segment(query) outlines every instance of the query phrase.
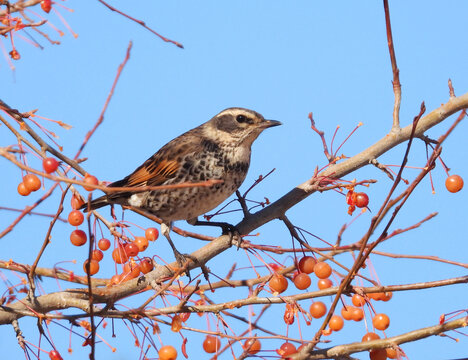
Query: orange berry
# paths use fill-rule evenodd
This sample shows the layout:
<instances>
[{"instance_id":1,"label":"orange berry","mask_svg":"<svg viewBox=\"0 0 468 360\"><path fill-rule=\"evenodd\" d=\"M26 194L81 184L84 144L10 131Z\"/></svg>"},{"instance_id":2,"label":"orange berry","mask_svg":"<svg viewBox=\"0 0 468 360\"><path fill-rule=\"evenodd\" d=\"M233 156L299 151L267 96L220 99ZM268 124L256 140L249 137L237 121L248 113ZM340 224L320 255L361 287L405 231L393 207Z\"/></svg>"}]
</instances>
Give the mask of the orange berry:
<instances>
[{"instance_id":1,"label":"orange berry","mask_svg":"<svg viewBox=\"0 0 468 360\"><path fill-rule=\"evenodd\" d=\"M351 312L353 320L358 322L363 320L364 316L364 311L360 308L353 308Z\"/></svg>"},{"instance_id":2,"label":"orange berry","mask_svg":"<svg viewBox=\"0 0 468 360\"><path fill-rule=\"evenodd\" d=\"M387 358L387 354L386 349L374 349L369 352L369 356L371 360L386 360Z\"/></svg>"},{"instance_id":3,"label":"orange berry","mask_svg":"<svg viewBox=\"0 0 468 360\"><path fill-rule=\"evenodd\" d=\"M333 285L332 281L328 278L324 278L326 279L319 279L318 283L318 287L321 291L322 290L332 287Z\"/></svg>"},{"instance_id":4,"label":"orange berry","mask_svg":"<svg viewBox=\"0 0 468 360\"><path fill-rule=\"evenodd\" d=\"M387 357L390 359L396 359L397 357L397 351L395 349L391 348L386 348Z\"/></svg>"},{"instance_id":5,"label":"orange berry","mask_svg":"<svg viewBox=\"0 0 468 360\"><path fill-rule=\"evenodd\" d=\"M147 249L149 245L148 239L145 237L135 237L134 242L135 246L136 244L140 252L141 252Z\"/></svg>"},{"instance_id":6,"label":"orange berry","mask_svg":"<svg viewBox=\"0 0 468 360\"><path fill-rule=\"evenodd\" d=\"M17 192L22 196L28 196L31 192L32 191L28 189L22 181L18 186L17 188Z\"/></svg>"},{"instance_id":7,"label":"orange berry","mask_svg":"<svg viewBox=\"0 0 468 360\"><path fill-rule=\"evenodd\" d=\"M327 278L331 275L332 271L330 265L324 262L317 262L314 267L314 272L317 277L321 279L323 279Z\"/></svg>"},{"instance_id":8,"label":"orange berry","mask_svg":"<svg viewBox=\"0 0 468 360\"><path fill-rule=\"evenodd\" d=\"M296 347L292 344L288 342L284 343L279 347L281 348L276 351L282 358L286 358L293 354L294 354L297 352Z\"/></svg>"},{"instance_id":9,"label":"orange berry","mask_svg":"<svg viewBox=\"0 0 468 360\"><path fill-rule=\"evenodd\" d=\"M317 302L312 303L309 310L310 310L311 316L316 319L320 318L326 314L327 309L326 305L322 302L320 301L315 301Z\"/></svg>"},{"instance_id":10,"label":"orange berry","mask_svg":"<svg viewBox=\"0 0 468 360\"><path fill-rule=\"evenodd\" d=\"M180 315L176 314L175 314L172 319L171 326L171 330L174 332L178 332L181 330L182 326L182 321Z\"/></svg>"},{"instance_id":11,"label":"orange berry","mask_svg":"<svg viewBox=\"0 0 468 360\"><path fill-rule=\"evenodd\" d=\"M352 320L353 316L352 315L352 311L354 308L350 306L345 307L347 308L344 307L341 309L341 313L342 317L346 320Z\"/></svg>"},{"instance_id":12,"label":"orange berry","mask_svg":"<svg viewBox=\"0 0 468 360\"><path fill-rule=\"evenodd\" d=\"M362 296L358 294L354 294L352 297L352 302L354 306L359 307L363 306L366 302L363 296Z\"/></svg>"},{"instance_id":13,"label":"orange berry","mask_svg":"<svg viewBox=\"0 0 468 360\"><path fill-rule=\"evenodd\" d=\"M99 262L96 260L92 259L90 262L90 265L89 274L92 275L96 274L99 270ZM86 260L83 265L83 270L84 268L85 273L88 273L86 266L88 262L88 260Z\"/></svg>"},{"instance_id":14,"label":"orange berry","mask_svg":"<svg viewBox=\"0 0 468 360\"><path fill-rule=\"evenodd\" d=\"M330 329L334 331L338 331L342 329L344 325L344 323L343 318L337 315L333 315L330 319L329 326Z\"/></svg>"},{"instance_id":15,"label":"orange berry","mask_svg":"<svg viewBox=\"0 0 468 360\"><path fill-rule=\"evenodd\" d=\"M203 343L203 349L208 353L214 353L218 351L220 349L221 343L219 338L209 335L207 335Z\"/></svg>"},{"instance_id":16,"label":"orange berry","mask_svg":"<svg viewBox=\"0 0 468 360\"><path fill-rule=\"evenodd\" d=\"M298 264L298 268L300 271L301 272L308 274L312 273L314 271L314 267L316 263L316 261L313 257L309 256L305 256L301 258Z\"/></svg>"},{"instance_id":17,"label":"orange berry","mask_svg":"<svg viewBox=\"0 0 468 360\"><path fill-rule=\"evenodd\" d=\"M459 191L463 188L464 183L463 178L458 175L451 175L446 179L445 184L448 191L452 193L455 193Z\"/></svg>"},{"instance_id":18,"label":"orange berry","mask_svg":"<svg viewBox=\"0 0 468 360\"><path fill-rule=\"evenodd\" d=\"M98 180L95 176L87 174L86 174L83 180L84 183L90 185L98 185ZM92 191L95 189L92 187L88 187L90 186L83 185L83 188L87 191Z\"/></svg>"},{"instance_id":19,"label":"orange berry","mask_svg":"<svg viewBox=\"0 0 468 360\"><path fill-rule=\"evenodd\" d=\"M39 190L41 186L41 182L39 178L34 174L28 174L24 176L23 181L24 184L26 188L30 190L32 192Z\"/></svg>"},{"instance_id":20,"label":"orange berry","mask_svg":"<svg viewBox=\"0 0 468 360\"><path fill-rule=\"evenodd\" d=\"M277 293L281 293L285 291L288 287L288 282L286 278L282 275L278 274L275 273L269 282L269 286L271 290Z\"/></svg>"},{"instance_id":21,"label":"orange berry","mask_svg":"<svg viewBox=\"0 0 468 360\"><path fill-rule=\"evenodd\" d=\"M261 349L261 344L259 340L255 338L249 338L251 339L247 339L244 344L244 350L250 349L248 351L249 354L257 354Z\"/></svg>"},{"instance_id":22,"label":"orange berry","mask_svg":"<svg viewBox=\"0 0 468 360\"><path fill-rule=\"evenodd\" d=\"M176 360L177 358L177 352L175 348L173 346L169 345L166 345L161 347L158 353L160 360Z\"/></svg>"},{"instance_id":23,"label":"orange berry","mask_svg":"<svg viewBox=\"0 0 468 360\"><path fill-rule=\"evenodd\" d=\"M99 262L100 261L103 259L103 254L101 250L98 250L96 249L92 251L92 259L93 259Z\"/></svg>"},{"instance_id":24,"label":"orange berry","mask_svg":"<svg viewBox=\"0 0 468 360\"><path fill-rule=\"evenodd\" d=\"M145 237L150 241L155 241L159 237L159 233L157 229L155 228L147 228L145 232Z\"/></svg>"},{"instance_id":25,"label":"orange berry","mask_svg":"<svg viewBox=\"0 0 468 360\"><path fill-rule=\"evenodd\" d=\"M127 262L128 260L128 256L123 247L122 246L118 246L113 250L112 255L113 260L118 264L122 264Z\"/></svg>"},{"instance_id":26,"label":"orange berry","mask_svg":"<svg viewBox=\"0 0 468 360\"><path fill-rule=\"evenodd\" d=\"M369 332L365 334L362 339L362 342L365 342L380 339L380 336L377 334L373 332Z\"/></svg>"},{"instance_id":27,"label":"orange berry","mask_svg":"<svg viewBox=\"0 0 468 360\"><path fill-rule=\"evenodd\" d=\"M84 215L78 210L73 210L69 213L68 218L68 222L73 226L78 226L82 224L84 220Z\"/></svg>"},{"instance_id":28,"label":"orange berry","mask_svg":"<svg viewBox=\"0 0 468 360\"><path fill-rule=\"evenodd\" d=\"M305 273L300 273L295 276L294 279L294 283L297 289L302 290L306 289L310 286L311 282L311 280L309 276Z\"/></svg>"},{"instance_id":29,"label":"orange berry","mask_svg":"<svg viewBox=\"0 0 468 360\"><path fill-rule=\"evenodd\" d=\"M390 323L390 321L389 317L385 314L381 313L382 314L376 314L373 319L373 324L376 329L381 330L385 330L389 327Z\"/></svg>"},{"instance_id":30,"label":"orange berry","mask_svg":"<svg viewBox=\"0 0 468 360\"><path fill-rule=\"evenodd\" d=\"M111 244L109 239L103 238L98 241L98 247L103 251L105 251L109 249Z\"/></svg>"},{"instance_id":31,"label":"orange berry","mask_svg":"<svg viewBox=\"0 0 468 360\"><path fill-rule=\"evenodd\" d=\"M77 230L72 231L70 235L70 240L72 244L76 246L80 246L84 245L87 241L87 236L85 232L81 230L77 229Z\"/></svg>"},{"instance_id":32,"label":"orange berry","mask_svg":"<svg viewBox=\"0 0 468 360\"><path fill-rule=\"evenodd\" d=\"M140 263L140 269L143 274L145 274L153 270L154 266L152 260L149 258L143 258Z\"/></svg>"}]
</instances>

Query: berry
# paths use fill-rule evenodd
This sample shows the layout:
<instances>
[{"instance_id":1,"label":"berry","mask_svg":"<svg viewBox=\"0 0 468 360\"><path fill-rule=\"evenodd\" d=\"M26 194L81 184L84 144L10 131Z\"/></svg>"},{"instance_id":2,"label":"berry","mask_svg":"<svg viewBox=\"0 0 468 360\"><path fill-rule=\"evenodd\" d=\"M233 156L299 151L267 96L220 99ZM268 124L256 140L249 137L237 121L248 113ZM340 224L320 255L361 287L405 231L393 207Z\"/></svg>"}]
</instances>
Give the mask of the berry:
<instances>
[{"instance_id":1,"label":"berry","mask_svg":"<svg viewBox=\"0 0 468 360\"><path fill-rule=\"evenodd\" d=\"M314 267L316 263L316 261L313 257L309 256L305 256L301 258L298 264L298 268L300 271L301 272L308 274L312 273L314 271Z\"/></svg>"},{"instance_id":2,"label":"berry","mask_svg":"<svg viewBox=\"0 0 468 360\"><path fill-rule=\"evenodd\" d=\"M84 183L90 185L98 185L98 180L95 176L87 174L86 174L83 180ZM94 189L94 188L84 185L83 184L83 188L87 191L93 191Z\"/></svg>"},{"instance_id":3,"label":"berry","mask_svg":"<svg viewBox=\"0 0 468 360\"><path fill-rule=\"evenodd\" d=\"M383 293L382 301L383 300L385 302L389 301L393 297L393 293L390 291L391 292L387 292Z\"/></svg>"},{"instance_id":4,"label":"berry","mask_svg":"<svg viewBox=\"0 0 468 360\"><path fill-rule=\"evenodd\" d=\"M362 320L363 320L364 316L364 311L360 308L353 308L351 312L353 320L358 322Z\"/></svg>"},{"instance_id":5,"label":"berry","mask_svg":"<svg viewBox=\"0 0 468 360\"><path fill-rule=\"evenodd\" d=\"M353 318L352 313L352 311L354 308L350 306L345 307L347 308L343 307L341 310L341 313L342 317L346 320L351 320Z\"/></svg>"},{"instance_id":6,"label":"berry","mask_svg":"<svg viewBox=\"0 0 468 360\"><path fill-rule=\"evenodd\" d=\"M32 192L39 190L41 186L41 182L39 178L34 174L28 174L24 176L23 181L24 184L26 188L30 190Z\"/></svg>"},{"instance_id":7,"label":"berry","mask_svg":"<svg viewBox=\"0 0 468 360\"><path fill-rule=\"evenodd\" d=\"M109 249L111 244L110 240L106 239L107 238L103 238L98 241L98 247L103 251L105 251Z\"/></svg>"},{"instance_id":8,"label":"berry","mask_svg":"<svg viewBox=\"0 0 468 360\"><path fill-rule=\"evenodd\" d=\"M324 278L326 279L319 279L318 283L318 287L321 291L322 290L332 287L333 285L332 281L328 278Z\"/></svg>"},{"instance_id":9,"label":"berry","mask_svg":"<svg viewBox=\"0 0 468 360\"><path fill-rule=\"evenodd\" d=\"M259 340L255 338L249 338L251 339L247 339L244 344L244 350L245 350L249 349L248 352L250 354L257 354L261 349L261 344Z\"/></svg>"},{"instance_id":10,"label":"berry","mask_svg":"<svg viewBox=\"0 0 468 360\"><path fill-rule=\"evenodd\" d=\"M74 210L70 212L68 218L68 222L73 226L78 226L82 224L84 220L84 215L78 210Z\"/></svg>"},{"instance_id":11,"label":"berry","mask_svg":"<svg viewBox=\"0 0 468 360\"><path fill-rule=\"evenodd\" d=\"M81 230L77 229L73 231L72 231L70 235L70 240L72 244L76 246L80 246L84 245L87 241L87 236L85 232Z\"/></svg>"},{"instance_id":12,"label":"berry","mask_svg":"<svg viewBox=\"0 0 468 360\"><path fill-rule=\"evenodd\" d=\"M149 258L143 258L140 263L140 269L143 274L145 274L153 270L154 266L152 260Z\"/></svg>"},{"instance_id":13,"label":"berry","mask_svg":"<svg viewBox=\"0 0 468 360\"><path fill-rule=\"evenodd\" d=\"M354 294L352 297L352 302L354 306L359 307L363 306L366 303L365 298L358 294Z\"/></svg>"},{"instance_id":14,"label":"berry","mask_svg":"<svg viewBox=\"0 0 468 360\"><path fill-rule=\"evenodd\" d=\"M321 279L323 279L327 278L331 275L332 271L331 266L324 262L317 262L314 267L314 272L317 277Z\"/></svg>"},{"instance_id":15,"label":"berry","mask_svg":"<svg viewBox=\"0 0 468 360\"><path fill-rule=\"evenodd\" d=\"M269 287L270 285L271 290L277 293L281 293L285 291L288 287L288 282L286 278L282 275L278 274L275 273L269 282Z\"/></svg>"},{"instance_id":16,"label":"berry","mask_svg":"<svg viewBox=\"0 0 468 360\"><path fill-rule=\"evenodd\" d=\"M43 159L43 168L45 172L49 174L55 172L57 169L59 165L59 163L56 159L51 157L48 157Z\"/></svg>"},{"instance_id":17,"label":"berry","mask_svg":"<svg viewBox=\"0 0 468 360\"><path fill-rule=\"evenodd\" d=\"M338 331L342 329L344 325L344 323L343 318L337 315L333 315L330 319L329 324L329 328L334 331Z\"/></svg>"},{"instance_id":18,"label":"berry","mask_svg":"<svg viewBox=\"0 0 468 360\"><path fill-rule=\"evenodd\" d=\"M84 202L79 195L76 195L74 194L71 199L71 206L73 210L77 210L78 209L83 205L84 205Z\"/></svg>"},{"instance_id":19,"label":"berry","mask_svg":"<svg viewBox=\"0 0 468 360\"><path fill-rule=\"evenodd\" d=\"M463 188L464 183L463 178L458 175L451 175L446 179L445 183L446 187L449 192L455 193L459 191Z\"/></svg>"},{"instance_id":20,"label":"berry","mask_svg":"<svg viewBox=\"0 0 468 360\"><path fill-rule=\"evenodd\" d=\"M385 330L389 327L390 323L390 321L389 317L385 314L381 313L374 316L373 320L373 324L376 329L381 330Z\"/></svg>"},{"instance_id":21,"label":"berry","mask_svg":"<svg viewBox=\"0 0 468 360\"><path fill-rule=\"evenodd\" d=\"M149 245L148 239L145 237L135 237L134 244L138 246L139 252L141 252L147 249Z\"/></svg>"},{"instance_id":22,"label":"berry","mask_svg":"<svg viewBox=\"0 0 468 360\"><path fill-rule=\"evenodd\" d=\"M51 9L52 5L52 1L50 0L42 0L41 3L41 7L44 12L49 13Z\"/></svg>"},{"instance_id":23,"label":"berry","mask_svg":"<svg viewBox=\"0 0 468 360\"><path fill-rule=\"evenodd\" d=\"M177 358L177 352L175 348L173 346L169 345L166 345L161 347L158 353L159 357L160 360L176 360Z\"/></svg>"},{"instance_id":24,"label":"berry","mask_svg":"<svg viewBox=\"0 0 468 360\"><path fill-rule=\"evenodd\" d=\"M116 274L112 276L110 280L110 284L112 285L116 285L120 283L121 283L122 279L120 274Z\"/></svg>"},{"instance_id":25,"label":"berry","mask_svg":"<svg viewBox=\"0 0 468 360\"><path fill-rule=\"evenodd\" d=\"M395 349L391 348L386 348L387 357L391 359L396 359L397 357L397 351Z\"/></svg>"},{"instance_id":26,"label":"berry","mask_svg":"<svg viewBox=\"0 0 468 360\"><path fill-rule=\"evenodd\" d=\"M311 282L311 280L309 276L305 273L300 273L295 276L294 279L294 283L297 289L302 290L306 289L310 286Z\"/></svg>"},{"instance_id":27,"label":"berry","mask_svg":"<svg viewBox=\"0 0 468 360\"><path fill-rule=\"evenodd\" d=\"M374 349L369 352L369 356L371 360L386 360L387 358L387 354L386 349Z\"/></svg>"},{"instance_id":28,"label":"berry","mask_svg":"<svg viewBox=\"0 0 468 360\"><path fill-rule=\"evenodd\" d=\"M317 302L312 303L309 310L310 310L311 316L316 319L320 318L326 314L327 309L326 305L322 302L320 301L315 301Z\"/></svg>"},{"instance_id":29,"label":"berry","mask_svg":"<svg viewBox=\"0 0 468 360\"><path fill-rule=\"evenodd\" d=\"M16 49L14 49L9 52L10 57L14 60L19 60L21 57L19 53Z\"/></svg>"},{"instance_id":30,"label":"berry","mask_svg":"<svg viewBox=\"0 0 468 360\"><path fill-rule=\"evenodd\" d=\"M159 233L157 229L155 228L147 228L145 232L145 237L150 241L155 241L159 237Z\"/></svg>"},{"instance_id":31,"label":"berry","mask_svg":"<svg viewBox=\"0 0 468 360\"><path fill-rule=\"evenodd\" d=\"M360 208L364 208L368 206L369 202L369 198L367 194L360 192L362 193L357 193L355 197L355 206L359 207Z\"/></svg>"},{"instance_id":32,"label":"berry","mask_svg":"<svg viewBox=\"0 0 468 360\"><path fill-rule=\"evenodd\" d=\"M124 267L123 268L123 272L122 276L124 281L128 281L129 280L138 277L140 273L141 269L139 265L134 260L130 260L132 261L125 263Z\"/></svg>"},{"instance_id":33,"label":"berry","mask_svg":"<svg viewBox=\"0 0 468 360\"><path fill-rule=\"evenodd\" d=\"M125 251L128 256L129 257L133 257L139 254L139 249L137 245L134 243L132 242L130 243L125 244Z\"/></svg>"},{"instance_id":34,"label":"berry","mask_svg":"<svg viewBox=\"0 0 468 360\"><path fill-rule=\"evenodd\" d=\"M18 186L17 188L17 192L22 196L28 196L31 192L25 185L22 181Z\"/></svg>"},{"instance_id":35,"label":"berry","mask_svg":"<svg viewBox=\"0 0 468 360\"><path fill-rule=\"evenodd\" d=\"M207 335L203 343L203 349L208 353L214 353L218 351L220 349L221 343L219 338L209 335Z\"/></svg>"},{"instance_id":36,"label":"berry","mask_svg":"<svg viewBox=\"0 0 468 360\"><path fill-rule=\"evenodd\" d=\"M92 259L90 262L89 274L92 275L96 274L99 270L99 262L96 260ZM84 268L85 273L89 273L87 271L86 265L87 267L88 260L86 260L83 265L83 270Z\"/></svg>"},{"instance_id":37,"label":"berry","mask_svg":"<svg viewBox=\"0 0 468 360\"><path fill-rule=\"evenodd\" d=\"M280 349L277 350L277 352L282 358L286 358L291 355L297 352L296 347L292 344L288 342L286 342L281 345Z\"/></svg>"},{"instance_id":38,"label":"berry","mask_svg":"<svg viewBox=\"0 0 468 360\"><path fill-rule=\"evenodd\" d=\"M92 259L98 261L98 262L102 260L103 258L103 254L101 250L98 250L96 249L92 251Z\"/></svg>"},{"instance_id":39,"label":"berry","mask_svg":"<svg viewBox=\"0 0 468 360\"><path fill-rule=\"evenodd\" d=\"M113 250L112 255L113 260L118 264L122 264L127 262L128 261L128 257L126 252L125 251L122 246L118 246Z\"/></svg>"},{"instance_id":40,"label":"berry","mask_svg":"<svg viewBox=\"0 0 468 360\"><path fill-rule=\"evenodd\" d=\"M49 353L49 358L52 360L63 360L60 354L57 350L51 350Z\"/></svg>"},{"instance_id":41,"label":"berry","mask_svg":"<svg viewBox=\"0 0 468 360\"><path fill-rule=\"evenodd\" d=\"M377 334L373 332L367 332L363 337L361 341L364 342L380 339L380 336Z\"/></svg>"}]
</instances>

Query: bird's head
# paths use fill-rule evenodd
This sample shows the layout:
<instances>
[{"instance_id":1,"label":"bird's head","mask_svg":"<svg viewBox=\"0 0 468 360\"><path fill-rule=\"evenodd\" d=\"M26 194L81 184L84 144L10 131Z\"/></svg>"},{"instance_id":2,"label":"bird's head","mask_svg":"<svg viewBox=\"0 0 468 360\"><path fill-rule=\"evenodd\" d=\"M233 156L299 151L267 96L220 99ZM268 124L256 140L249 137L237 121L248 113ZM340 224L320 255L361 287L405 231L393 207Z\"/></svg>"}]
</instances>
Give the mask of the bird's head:
<instances>
[{"instance_id":1,"label":"bird's head","mask_svg":"<svg viewBox=\"0 0 468 360\"><path fill-rule=\"evenodd\" d=\"M273 120L267 120L260 114L252 110L241 108L229 108L222 111L211 119L206 125L207 125L205 134L213 139L232 144L239 145L250 146L263 130L270 127L281 125L281 122Z\"/></svg>"}]
</instances>

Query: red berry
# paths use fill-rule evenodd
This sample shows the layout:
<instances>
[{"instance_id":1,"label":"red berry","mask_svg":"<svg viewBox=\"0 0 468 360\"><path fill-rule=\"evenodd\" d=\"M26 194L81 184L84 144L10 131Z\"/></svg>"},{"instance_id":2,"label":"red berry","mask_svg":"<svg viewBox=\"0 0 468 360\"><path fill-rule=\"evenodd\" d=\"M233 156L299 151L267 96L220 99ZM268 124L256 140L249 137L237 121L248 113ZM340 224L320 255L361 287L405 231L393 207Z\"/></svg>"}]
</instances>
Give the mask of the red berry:
<instances>
[{"instance_id":1,"label":"red berry","mask_svg":"<svg viewBox=\"0 0 468 360\"><path fill-rule=\"evenodd\" d=\"M59 165L59 163L56 159L51 157L48 157L43 159L43 168L45 172L49 174L55 172L57 169Z\"/></svg>"},{"instance_id":2,"label":"red berry","mask_svg":"<svg viewBox=\"0 0 468 360\"><path fill-rule=\"evenodd\" d=\"M145 274L153 270L154 266L152 260L149 258L143 258L140 262L140 269L143 274Z\"/></svg>"},{"instance_id":3,"label":"red berry","mask_svg":"<svg viewBox=\"0 0 468 360\"><path fill-rule=\"evenodd\" d=\"M369 198L367 194L360 192L362 193L357 193L355 199L355 205L360 208L362 208L367 207L369 202Z\"/></svg>"},{"instance_id":4,"label":"red berry","mask_svg":"<svg viewBox=\"0 0 468 360\"><path fill-rule=\"evenodd\" d=\"M320 318L326 314L327 309L326 305L322 302L320 301L315 301L317 302L312 303L309 310L310 310L311 316L316 319Z\"/></svg>"},{"instance_id":5,"label":"red berry","mask_svg":"<svg viewBox=\"0 0 468 360\"><path fill-rule=\"evenodd\" d=\"M103 238L98 241L98 247L103 251L105 251L109 249L111 245L111 244L110 240L106 239L107 238Z\"/></svg>"},{"instance_id":6,"label":"red berry","mask_svg":"<svg viewBox=\"0 0 468 360\"><path fill-rule=\"evenodd\" d=\"M52 5L52 1L50 0L42 0L41 3L41 7L44 12L49 13L51 9Z\"/></svg>"},{"instance_id":7,"label":"red berry","mask_svg":"<svg viewBox=\"0 0 468 360\"><path fill-rule=\"evenodd\" d=\"M80 208L83 204L84 206L84 201L79 196L74 194L71 199L71 205L72 209L76 210Z\"/></svg>"},{"instance_id":8,"label":"red berry","mask_svg":"<svg viewBox=\"0 0 468 360\"><path fill-rule=\"evenodd\" d=\"M203 349L208 353L214 353L218 351L220 349L221 343L219 338L209 335L207 335L203 343Z\"/></svg>"},{"instance_id":9,"label":"red berry","mask_svg":"<svg viewBox=\"0 0 468 360\"><path fill-rule=\"evenodd\" d=\"M84 220L84 215L78 210L74 210L70 212L68 218L68 222L73 226L78 226L82 224Z\"/></svg>"},{"instance_id":10,"label":"red berry","mask_svg":"<svg viewBox=\"0 0 468 360\"><path fill-rule=\"evenodd\" d=\"M118 246L113 250L112 255L113 260L118 264L122 264L127 262L128 260L128 256L123 247L122 246Z\"/></svg>"},{"instance_id":11,"label":"red berry","mask_svg":"<svg viewBox=\"0 0 468 360\"><path fill-rule=\"evenodd\" d=\"M463 178L458 175L451 175L446 179L445 183L446 187L449 192L455 193L459 191L463 188L464 183Z\"/></svg>"},{"instance_id":12,"label":"red berry","mask_svg":"<svg viewBox=\"0 0 468 360\"><path fill-rule=\"evenodd\" d=\"M96 249L92 251L92 259L98 261L98 262L102 260L103 258L103 254L101 250L98 250Z\"/></svg>"},{"instance_id":13,"label":"red berry","mask_svg":"<svg viewBox=\"0 0 468 360\"><path fill-rule=\"evenodd\" d=\"M330 319L329 324L329 328L334 331L338 331L342 329L344 325L343 317L342 319L339 315L333 315Z\"/></svg>"},{"instance_id":14,"label":"red berry","mask_svg":"<svg viewBox=\"0 0 468 360\"><path fill-rule=\"evenodd\" d=\"M155 228L147 228L145 232L145 237L150 241L155 241L159 237L159 233L157 229Z\"/></svg>"},{"instance_id":15,"label":"red berry","mask_svg":"<svg viewBox=\"0 0 468 360\"><path fill-rule=\"evenodd\" d=\"M9 52L10 57L14 60L19 60L21 57L19 53L16 49L14 49Z\"/></svg>"},{"instance_id":16,"label":"red berry","mask_svg":"<svg viewBox=\"0 0 468 360\"><path fill-rule=\"evenodd\" d=\"M376 329L381 330L385 330L389 327L390 323L390 321L389 317L385 314L381 313L382 314L376 314L373 319L373 324Z\"/></svg>"},{"instance_id":17,"label":"red berry","mask_svg":"<svg viewBox=\"0 0 468 360\"><path fill-rule=\"evenodd\" d=\"M83 180L83 181L85 184L94 185L98 185L98 180L95 176L87 174L86 174ZM83 188L88 191L93 191L94 189L94 188L84 185L83 184Z\"/></svg>"},{"instance_id":18,"label":"red berry","mask_svg":"<svg viewBox=\"0 0 468 360\"><path fill-rule=\"evenodd\" d=\"M39 190L41 186L41 182L39 178L34 174L28 174L24 176L23 181L24 184L26 188L30 190L32 192Z\"/></svg>"},{"instance_id":19,"label":"red berry","mask_svg":"<svg viewBox=\"0 0 468 360\"><path fill-rule=\"evenodd\" d=\"M318 278L323 279L327 278L331 275L332 271L331 266L324 262L317 262L314 267L314 272Z\"/></svg>"},{"instance_id":20,"label":"red berry","mask_svg":"<svg viewBox=\"0 0 468 360\"><path fill-rule=\"evenodd\" d=\"M125 244L125 251L129 257L133 257L139 254L139 249L137 245L134 243L132 242L130 243Z\"/></svg>"},{"instance_id":21,"label":"red berry","mask_svg":"<svg viewBox=\"0 0 468 360\"><path fill-rule=\"evenodd\" d=\"M281 293L285 291L288 287L288 282L286 278L282 275L278 274L275 273L269 282L269 286L273 291L277 293Z\"/></svg>"},{"instance_id":22,"label":"red berry","mask_svg":"<svg viewBox=\"0 0 468 360\"><path fill-rule=\"evenodd\" d=\"M369 355L370 359L373 360L386 360L387 358L387 354L386 349L372 349L374 350L370 350Z\"/></svg>"},{"instance_id":23,"label":"red berry","mask_svg":"<svg viewBox=\"0 0 468 360\"><path fill-rule=\"evenodd\" d=\"M18 193L22 196L28 196L31 192L32 191L28 189L22 181L18 186L17 189Z\"/></svg>"},{"instance_id":24,"label":"red berry","mask_svg":"<svg viewBox=\"0 0 468 360\"><path fill-rule=\"evenodd\" d=\"M60 354L57 350L51 350L49 353L49 358L52 360L63 360Z\"/></svg>"},{"instance_id":25,"label":"red berry","mask_svg":"<svg viewBox=\"0 0 468 360\"><path fill-rule=\"evenodd\" d=\"M279 347L281 348L276 351L282 358L286 358L293 354L294 354L297 352L296 347L292 344L288 342L284 343Z\"/></svg>"},{"instance_id":26,"label":"red berry","mask_svg":"<svg viewBox=\"0 0 468 360\"><path fill-rule=\"evenodd\" d=\"M349 190L347 194L346 195L346 200L347 204L351 206L355 205L355 194L353 190Z\"/></svg>"},{"instance_id":27,"label":"red berry","mask_svg":"<svg viewBox=\"0 0 468 360\"><path fill-rule=\"evenodd\" d=\"M99 270L99 262L96 260L92 259L90 262L90 265L89 274L92 275L96 274ZM86 266L87 266L88 260L86 260L83 265L83 270L84 268L85 273L88 273Z\"/></svg>"},{"instance_id":28,"label":"red berry","mask_svg":"<svg viewBox=\"0 0 468 360\"><path fill-rule=\"evenodd\" d=\"M160 360L176 360L177 358L177 352L175 348L173 346L169 345L166 345L161 347L158 353L159 357Z\"/></svg>"},{"instance_id":29,"label":"red berry","mask_svg":"<svg viewBox=\"0 0 468 360\"><path fill-rule=\"evenodd\" d=\"M257 354L261 349L261 344L259 340L255 338L249 338L251 339L247 339L244 344L244 350L245 350L249 349L248 352L250 354Z\"/></svg>"},{"instance_id":30,"label":"red berry","mask_svg":"<svg viewBox=\"0 0 468 360\"><path fill-rule=\"evenodd\" d=\"M396 359L397 357L397 351L395 349L391 348L386 348L387 357L390 359Z\"/></svg>"},{"instance_id":31,"label":"red berry","mask_svg":"<svg viewBox=\"0 0 468 360\"><path fill-rule=\"evenodd\" d=\"M308 274L312 273L314 271L314 267L316 263L316 261L313 257L309 256L305 256L301 258L298 264L298 269L302 272Z\"/></svg>"},{"instance_id":32,"label":"red berry","mask_svg":"<svg viewBox=\"0 0 468 360\"><path fill-rule=\"evenodd\" d=\"M129 262L125 263L124 267L123 268L123 274L122 274L124 281L127 281L134 278L138 277L140 273L141 269L139 265L139 264L132 260Z\"/></svg>"},{"instance_id":33,"label":"red berry","mask_svg":"<svg viewBox=\"0 0 468 360\"><path fill-rule=\"evenodd\" d=\"M70 235L70 240L73 245L77 246L81 246L85 244L87 240L87 236L85 232L81 230L77 229L77 230L72 231Z\"/></svg>"},{"instance_id":34,"label":"red berry","mask_svg":"<svg viewBox=\"0 0 468 360\"><path fill-rule=\"evenodd\" d=\"M309 276L305 273L298 273L294 278L294 283L297 289L302 290L306 289L310 286L311 282L311 280Z\"/></svg>"},{"instance_id":35,"label":"red berry","mask_svg":"<svg viewBox=\"0 0 468 360\"><path fill-rule=\"evenodd\" d=\"M146 237L135 237L134 244L138 246L139 252L141 252L147 249L148 245L149 245L148 240Z\"/></svg>"}]
</instances>

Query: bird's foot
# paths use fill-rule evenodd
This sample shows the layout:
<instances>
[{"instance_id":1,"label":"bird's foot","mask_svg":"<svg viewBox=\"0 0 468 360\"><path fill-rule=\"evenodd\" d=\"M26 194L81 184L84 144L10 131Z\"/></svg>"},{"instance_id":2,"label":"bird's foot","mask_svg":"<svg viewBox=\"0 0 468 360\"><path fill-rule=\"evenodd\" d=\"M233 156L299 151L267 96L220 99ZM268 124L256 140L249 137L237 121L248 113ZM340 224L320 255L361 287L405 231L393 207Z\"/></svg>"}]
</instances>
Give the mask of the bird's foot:
<instances>
[{"instance_id":1,"label":"bird's foot","mask_svg":"<svg viewBox=\"0 0 468 360\"><path fill-rule=\"evenodd\" d=\"M207 266L203 263L202 263L195 257L189 254L183 254L176 250L175 249L174 254L177 262L181 268L185 267L186 269L185 271L189 279L191 282L191 278L188 261L192 261L195 265L196 264L200 267L205 278L208 282L209 276L209 270Z\"/></svg>"}]
</instances>

